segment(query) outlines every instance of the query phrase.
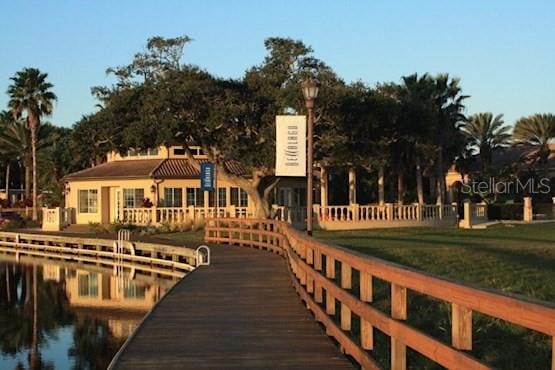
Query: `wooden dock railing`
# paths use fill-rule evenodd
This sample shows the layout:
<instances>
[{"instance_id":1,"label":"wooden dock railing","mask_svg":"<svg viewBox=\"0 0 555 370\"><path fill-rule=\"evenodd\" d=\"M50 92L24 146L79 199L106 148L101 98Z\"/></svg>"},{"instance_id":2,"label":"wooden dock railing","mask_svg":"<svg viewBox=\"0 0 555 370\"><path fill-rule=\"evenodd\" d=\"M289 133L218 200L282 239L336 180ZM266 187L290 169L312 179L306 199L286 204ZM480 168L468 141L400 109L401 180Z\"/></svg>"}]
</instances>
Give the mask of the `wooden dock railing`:
<instances>
[{"instance_id":1,"label":"wooden dock railing","mask_svg":"<svg viewBox=\"0 0 555 370\"><path fill-rule=\"evenodd\" d=\"M336 246L331 246L310 238L281 221L242 219L215 219L208 222L205 229L205 240L210 243L231 244L261 248L283 255L288 262L294 286L302 299L318 320L325 326L327 333L335 338L343 350L365 369L379 369L378 363L370 356L374 345L374 327L391 338L391 369L402 370L407 368L407 346L438 364L449 369L489 369L488 365L463 351L472 350L472 314L476 312L548 335L552 341L552 363L551 368L555 370L555 306L548 303L525 300L433 276L402 266ZM451 346L405 323L408 313L407 294L409 290L446 302L451 306ZM368 304L373 300L373 277L389 282L391 288L390 315ZM352 330L353 314L360 318L360 340L353 339ZM359 291L353 292L352 276L355 269L359 275ZM337 302L339 307L339 323L332 318L336 315ZM339 273L341 282L336 284L336 277Z\"/></svg>"}]
</instances>

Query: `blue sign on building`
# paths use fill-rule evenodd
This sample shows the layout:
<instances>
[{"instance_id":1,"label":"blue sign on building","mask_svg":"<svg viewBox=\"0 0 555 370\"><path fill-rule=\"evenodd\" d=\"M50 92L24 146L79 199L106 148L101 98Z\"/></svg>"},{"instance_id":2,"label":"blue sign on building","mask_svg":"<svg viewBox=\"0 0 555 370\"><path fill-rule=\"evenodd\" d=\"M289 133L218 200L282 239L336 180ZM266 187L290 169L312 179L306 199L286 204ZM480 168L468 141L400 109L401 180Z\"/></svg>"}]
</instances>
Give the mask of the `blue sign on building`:
<instances>
[{"instance_id":1,"label":"blue sign on building","mask_svg":"<svg viewBox=\"0 0 555 370\"><path fill-rule=\"evenodd\" d=\"M211 192L214 191L215 175L216 167L214 163L200 163L200 183L201 191L207 191Z\"/></svg>"}]
</instances>

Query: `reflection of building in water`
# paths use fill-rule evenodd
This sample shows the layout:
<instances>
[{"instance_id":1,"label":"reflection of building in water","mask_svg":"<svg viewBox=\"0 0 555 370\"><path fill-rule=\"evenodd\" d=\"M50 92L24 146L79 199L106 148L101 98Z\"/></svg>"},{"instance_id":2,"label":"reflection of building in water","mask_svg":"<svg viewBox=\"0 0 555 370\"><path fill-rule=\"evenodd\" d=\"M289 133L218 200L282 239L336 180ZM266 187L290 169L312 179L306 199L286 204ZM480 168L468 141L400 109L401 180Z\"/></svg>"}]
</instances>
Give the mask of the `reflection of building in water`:
<instances>
[{"instance_id":1,"label":"reflection of building in water","mask_svg":"<svg viewBox=\"0 0 555 370\"><path fill-rule=\"evenodd\" d=\"M64 274L64 270L57 265L49 264L45 264L42 266L43 272L43 280L46 281L53 281L60 282L63 280Z\"/></svg>"},{"instance_id":2,"label":"reflection of building in water","mask_svg":"<svg viewBox=\"0 0 555 370\"><path fill-rule=\"evenodd\" d=\"M167 288L152 284L131 280L125 276L114 276L109 274L89 271L81 269L74 270L51 264L43 264L43 279L58 282L65 282L64 286L68 301L77 316L83 318L90 317L107 322L114 337L121 338L128 337L135 329L148 310L155 304Z\"/></svg>"},{"instance_id":3,"label":"reflection of building in water","mask_svg":"<svg viewBox=\"0 0 555 370\"><path fill-rule=\"evenodd\" d=\"M66 277L66 291L70 306L94 308L116 309L148 311L160 297L162 292L160 287L153 285L146 285L136 281L130 280L120 276L115 276L83 270L73 270Z\"/></svg>"},{"instance_id":4,"label":"reflection of building in water","mask_svg":"<svg viewBox=\"0 0 555 370\"><path fill-rule=\"evenodd\" d=\"M108 324L113 335L118 338L126 338L130 336L137 327L139 323L140 319L136 320L119 320L109 319Z\"/></svg>"}]
</instances>

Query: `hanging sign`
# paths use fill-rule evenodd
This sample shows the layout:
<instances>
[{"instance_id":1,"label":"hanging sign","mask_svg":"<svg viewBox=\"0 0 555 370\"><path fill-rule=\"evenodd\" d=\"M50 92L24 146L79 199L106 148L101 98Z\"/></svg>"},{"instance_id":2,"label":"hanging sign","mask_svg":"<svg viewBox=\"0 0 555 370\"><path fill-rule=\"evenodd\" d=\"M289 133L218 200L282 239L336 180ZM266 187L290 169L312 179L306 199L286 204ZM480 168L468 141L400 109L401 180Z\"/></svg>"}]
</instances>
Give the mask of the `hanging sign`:
<instances>
[{"instance_id":1,"label":"hanging sign","mask_svg":"<svg viewBox=\"0 0 555 370\"><path fill-rule=\"evenodd\" d=\"M306 116L302 115L285 115L283 116L276 116L276 168L275 170L276 176L283 176L306 177Z\"/></svg>"},{"instance_id":2,"label":"hanging sign","mask_svg":"<svg viewBox=\"0 0 555 370\"><path fill-rule=\"evenodd\" d=\"M216 168L214 163L200 163L200 183L201 191L207 191L211 192L214 191L215 174Z\"/></svg>"}]
</instances>

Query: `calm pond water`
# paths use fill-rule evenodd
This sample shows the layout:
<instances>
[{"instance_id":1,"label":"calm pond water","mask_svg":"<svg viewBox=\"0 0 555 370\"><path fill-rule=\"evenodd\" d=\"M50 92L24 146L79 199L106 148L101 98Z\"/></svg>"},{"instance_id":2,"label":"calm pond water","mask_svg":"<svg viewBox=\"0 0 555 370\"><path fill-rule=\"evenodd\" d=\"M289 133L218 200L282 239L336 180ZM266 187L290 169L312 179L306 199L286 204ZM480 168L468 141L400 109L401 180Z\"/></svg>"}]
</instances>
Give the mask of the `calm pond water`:
<instances>
[{"instance_id":1,"label":"calm pond water","mask_svg":"<svg viewBox=\"0 0 555 370\"><path fill-rule=\"evenodd\" d=\"M114 355L153 305L175 283L177 278L157 278L128 271L120 271L94 266L73 264L49 260L27 259L17 263L5 256L0 256L0 370L21 369L105 369Z\"/></svg>"}]
</instances>

